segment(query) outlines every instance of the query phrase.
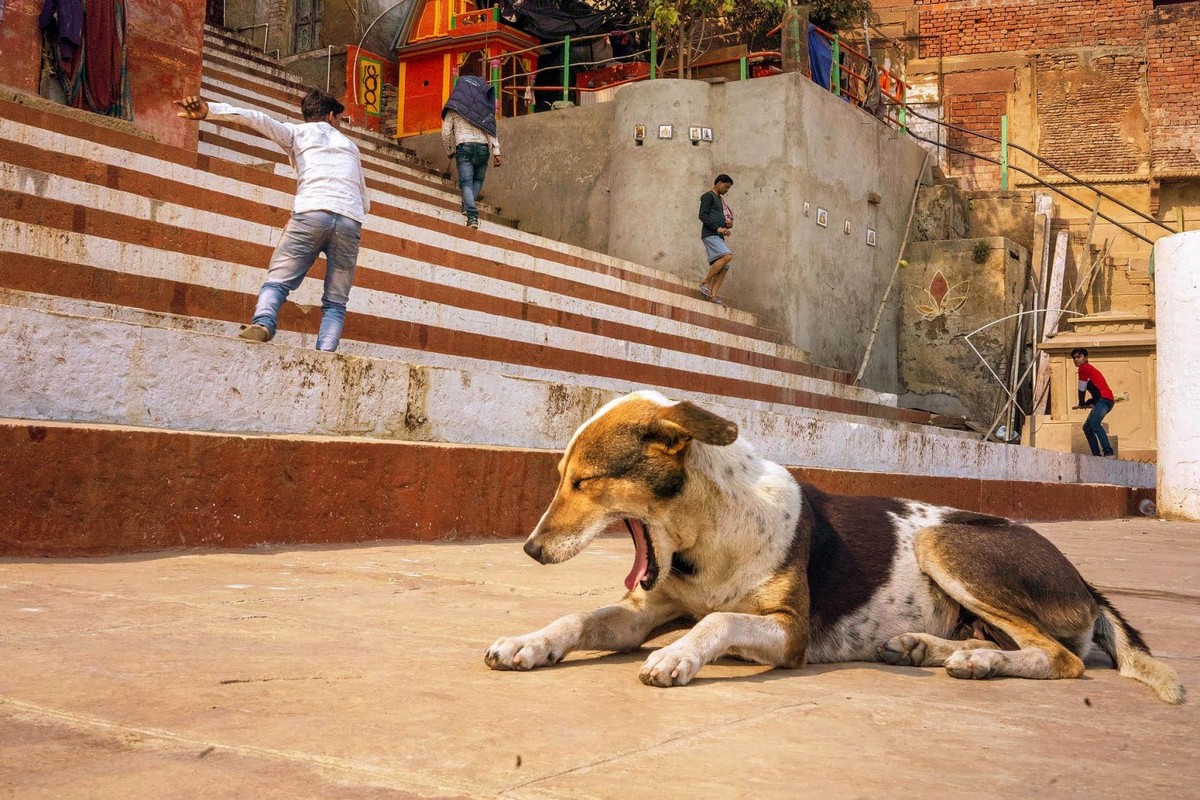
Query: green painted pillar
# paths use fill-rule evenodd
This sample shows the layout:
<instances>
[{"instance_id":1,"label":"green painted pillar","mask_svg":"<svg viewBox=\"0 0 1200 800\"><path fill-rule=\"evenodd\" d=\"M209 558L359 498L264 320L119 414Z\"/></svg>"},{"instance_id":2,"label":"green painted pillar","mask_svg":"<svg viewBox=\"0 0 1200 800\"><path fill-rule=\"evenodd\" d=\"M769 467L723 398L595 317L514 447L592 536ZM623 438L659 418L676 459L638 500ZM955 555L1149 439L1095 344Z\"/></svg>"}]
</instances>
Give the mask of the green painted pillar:
<instances>
[{"instance_id":1,"label":"green painted pillar","mask_svg":"<svg viewBox=\"0 0 1200 800\"><path fill-rule=\"evenodd\" d=\"M501 76L500 62L500 58L495 58L490 61L491 67L490 73L495 99L496 111L498 116L502 116L502 110L503 106L502 101L500 74Z\"/></svg>"},{"instance_id":2,"label":"green painted pillar","mask_svg":"<svg viewBox=\"0 0 1200 800\"><path fill-rule=\"evenodd\" d=\"M739 68L740 74L740 80L746 80L748 76L748 62L747 57L744 56L740 58Z\"/></svg>"},{"instance_id":3,"label":"green painted pillar","mask_svg":"<svg viewBox=\"0 0 1200 800\"><path fill-rule=\"evenodd\" d=\"M831 85L830 90L836 95L840 95L841 74L840 63L840 35L835 34L833 38L832 49L831 80Z\"/></svg>"},{"instance_id":4,"label":"green painted pillar","mask_svg":"<svg viewBox=\"0 0 1200 800\"><path fill-rule=\"evenodd\" d=\"M650 32L650 79L653 80L657 78L657 38L656 27L652 26Z\"/></svg>"},{"instance_id":5,"label":"green painted pillar","mask_svg":"<svg viewBox=\"0 0 1200 800\"><path fill-rule=\"evenodd\" d=\"M565 36L563 42L563 95L562 97L563 101L569 101L570 81L570 36Z\"/></svg>"}]
</instances>

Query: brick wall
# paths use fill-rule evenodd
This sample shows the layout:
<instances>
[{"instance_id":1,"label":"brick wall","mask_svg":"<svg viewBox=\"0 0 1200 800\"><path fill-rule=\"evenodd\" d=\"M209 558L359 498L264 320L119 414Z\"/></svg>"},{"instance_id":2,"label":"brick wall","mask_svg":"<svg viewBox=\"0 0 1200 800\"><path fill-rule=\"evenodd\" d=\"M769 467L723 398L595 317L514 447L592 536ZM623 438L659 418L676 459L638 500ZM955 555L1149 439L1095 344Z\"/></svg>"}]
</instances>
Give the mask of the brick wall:
<instances>
[{"instance_id":1,"label":"brick wall","mask_svg":"<svg viewBox=\"0 0 1200 800\"><path fill-rule=\"evenodd\" d=\"M981 92L951 95L948 104L948 122L982 134L1000 138L1000 119L1006 112L1007 94L1003 92ZM949 152L949 164L951 173L962 178L963 189L998 189L1000 185L1000 169L997 165L955 152ZM999 161L1000 144L951 129L949 133L948 144L952 147L968 150Z\"/></svg>"},{"instance_id":2,"label":"brick wall","mask_svg":"<svg viewBox=\"0 0 1200 800\"><path fill-rule=\"evenodd\" d=\"M951 2L936 2L932 0L914 0L914 6L919 12L919 31L922 37L920 56L959 55L1084 46L1122 46L1141 45L1144 40L1144 18L1151 0L1041 0L980 4L975 0L955 0Z\"/></svg>"},{"instance_id":3,"label":"brick wall","mask_svg":"<svg viewBox=\"0 0 1200 800\"><path fill-rule=\"evenodd\" d=\"M1151 147L1154 170L1200 170L1200 7L1195 2L1156 9L1149 21L1147 36L1147 52Z\"/></svg>"},{"instance_id":4,"label":"brick wall","mask_svg":"<svg viewBox=\"0 0 1200 800\"><path fill-rule=\"evenodd\" d=\"M1147 122L1144 96L1139 87L1144 85L1144 64L1141 58L1130 56L1095 56L1087 58L1077 53L1039 55L1037 61L1037 108L1040 132L1039 155L1070 172L1094 174L1135 174L1145 172L1148 156ZM1053 170L1041 167L1040 174L1053 176Z\"/></svg>"}]
</instances>

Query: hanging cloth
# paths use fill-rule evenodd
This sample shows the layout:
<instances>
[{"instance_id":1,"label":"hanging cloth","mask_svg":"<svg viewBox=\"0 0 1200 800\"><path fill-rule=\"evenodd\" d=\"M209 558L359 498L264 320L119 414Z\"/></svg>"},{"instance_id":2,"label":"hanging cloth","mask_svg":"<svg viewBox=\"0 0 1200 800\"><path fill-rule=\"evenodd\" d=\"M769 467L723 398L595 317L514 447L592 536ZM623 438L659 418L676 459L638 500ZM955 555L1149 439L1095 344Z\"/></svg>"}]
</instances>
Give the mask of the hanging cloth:
<instances>
[{"instance_id":1,"label":"hanging cloth","mask_svg":"<svg viewBox=\"0 0 1200 800\"><path fill-rule=\"evenodd\" d=\"M39 29L44 30L50 29L56 30L62 61L72 61L76 52L83 45L84 11L84 0L45 0L39 16Z\"/></svg>"},{"instance_id":2,"label":"hanging cloth","mask_svg":"<svg viewBox=\"0 0 1200 800\"><path fill-rule=\"evenodd\" d=\"M124 0L88 0L87 12L84 25L85 55L82 87L83 107L94 112L110 116L131 118L132 112L129 102L129 90L126 59Z\"/></svg>"},{"instance_id":3,"label":"hanging cloth","mask_svg":"<svg viewBox=\"0 0 1200 800\"><path fill-rule=\"evenodd\" d=\"M880 76L878 68L873 57L869 57L868 62L866 80L864 90L865 96L863 102L863 108L873 115L883 118L884 114L884 105L880 85Z\"/></svg>"},{"instance_id":4,"label":"hanging cloth","mask_svg":"<svg viewBox=\"0 0 1200 800\"><path fill-rule=\"evenodd\" d=\"M808 31L810 74L813 81L827 90L831 90L832 50L829 42L810 22Z\"/></svg>"},{"instance_id":5,"label":"hanging cloth","mask_svg":"<svg viewBox=\"0 0 1200 800\"><path fill-rule=\"evenodd\" d=\"M45 0L39 22L45 35L44 51L49 62L46 74L56 86L43 85L41 93L52 99L60 99L68 105L104 115L132 119L132 102L127 67L125 0L86 0L86 14L83 0Z\"/></svg>"}]
</instances>

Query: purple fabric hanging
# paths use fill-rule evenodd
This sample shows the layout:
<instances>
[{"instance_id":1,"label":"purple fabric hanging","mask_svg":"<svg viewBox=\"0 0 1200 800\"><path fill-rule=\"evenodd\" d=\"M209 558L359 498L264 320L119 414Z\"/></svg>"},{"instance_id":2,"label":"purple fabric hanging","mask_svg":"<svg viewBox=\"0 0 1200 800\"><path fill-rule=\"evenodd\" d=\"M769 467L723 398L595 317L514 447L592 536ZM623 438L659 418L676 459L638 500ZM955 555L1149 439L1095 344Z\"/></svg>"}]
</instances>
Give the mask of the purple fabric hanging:
<instances>
[{"instance_id":1,"label":"purple fabric hanging","mask_svg":"<svg viewBox=\"0 0 1200 800\"><path fill-rule=\"evenodd\" d=\"M39 19L39 28L43 30L51 27L57 22L61 56L64 61L70 61L83 41L84 15L84 0L45 0Z\"/></svg>"}]
</instances>

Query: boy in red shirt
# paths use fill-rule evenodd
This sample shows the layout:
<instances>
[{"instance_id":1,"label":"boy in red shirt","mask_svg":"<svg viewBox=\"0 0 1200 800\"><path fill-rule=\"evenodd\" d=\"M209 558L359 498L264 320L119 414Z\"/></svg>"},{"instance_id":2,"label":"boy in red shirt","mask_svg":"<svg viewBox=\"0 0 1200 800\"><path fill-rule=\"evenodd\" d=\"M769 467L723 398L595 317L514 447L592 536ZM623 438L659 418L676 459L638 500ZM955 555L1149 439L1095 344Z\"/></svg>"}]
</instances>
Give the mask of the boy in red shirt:
<instances>
[{"instance_id":1,"label":"boy in red shirt","mask_svg":"<svg viewBox=\"0 0 1200 800\"><path fill-rule=\"evenodd\" d=\"M1091 407L1092 409L1082 427L1093 455L1108 458L1115 458L1114 452L1102 423L1103 419L1114 406L1115 402L1113 393L1099 370L1088 363L1088 351L1084 348L1077 348L1071 351L1072 359L1078 369L1078 395L1079 403L1075 409Z\"/></svg>"}]
</instances>

